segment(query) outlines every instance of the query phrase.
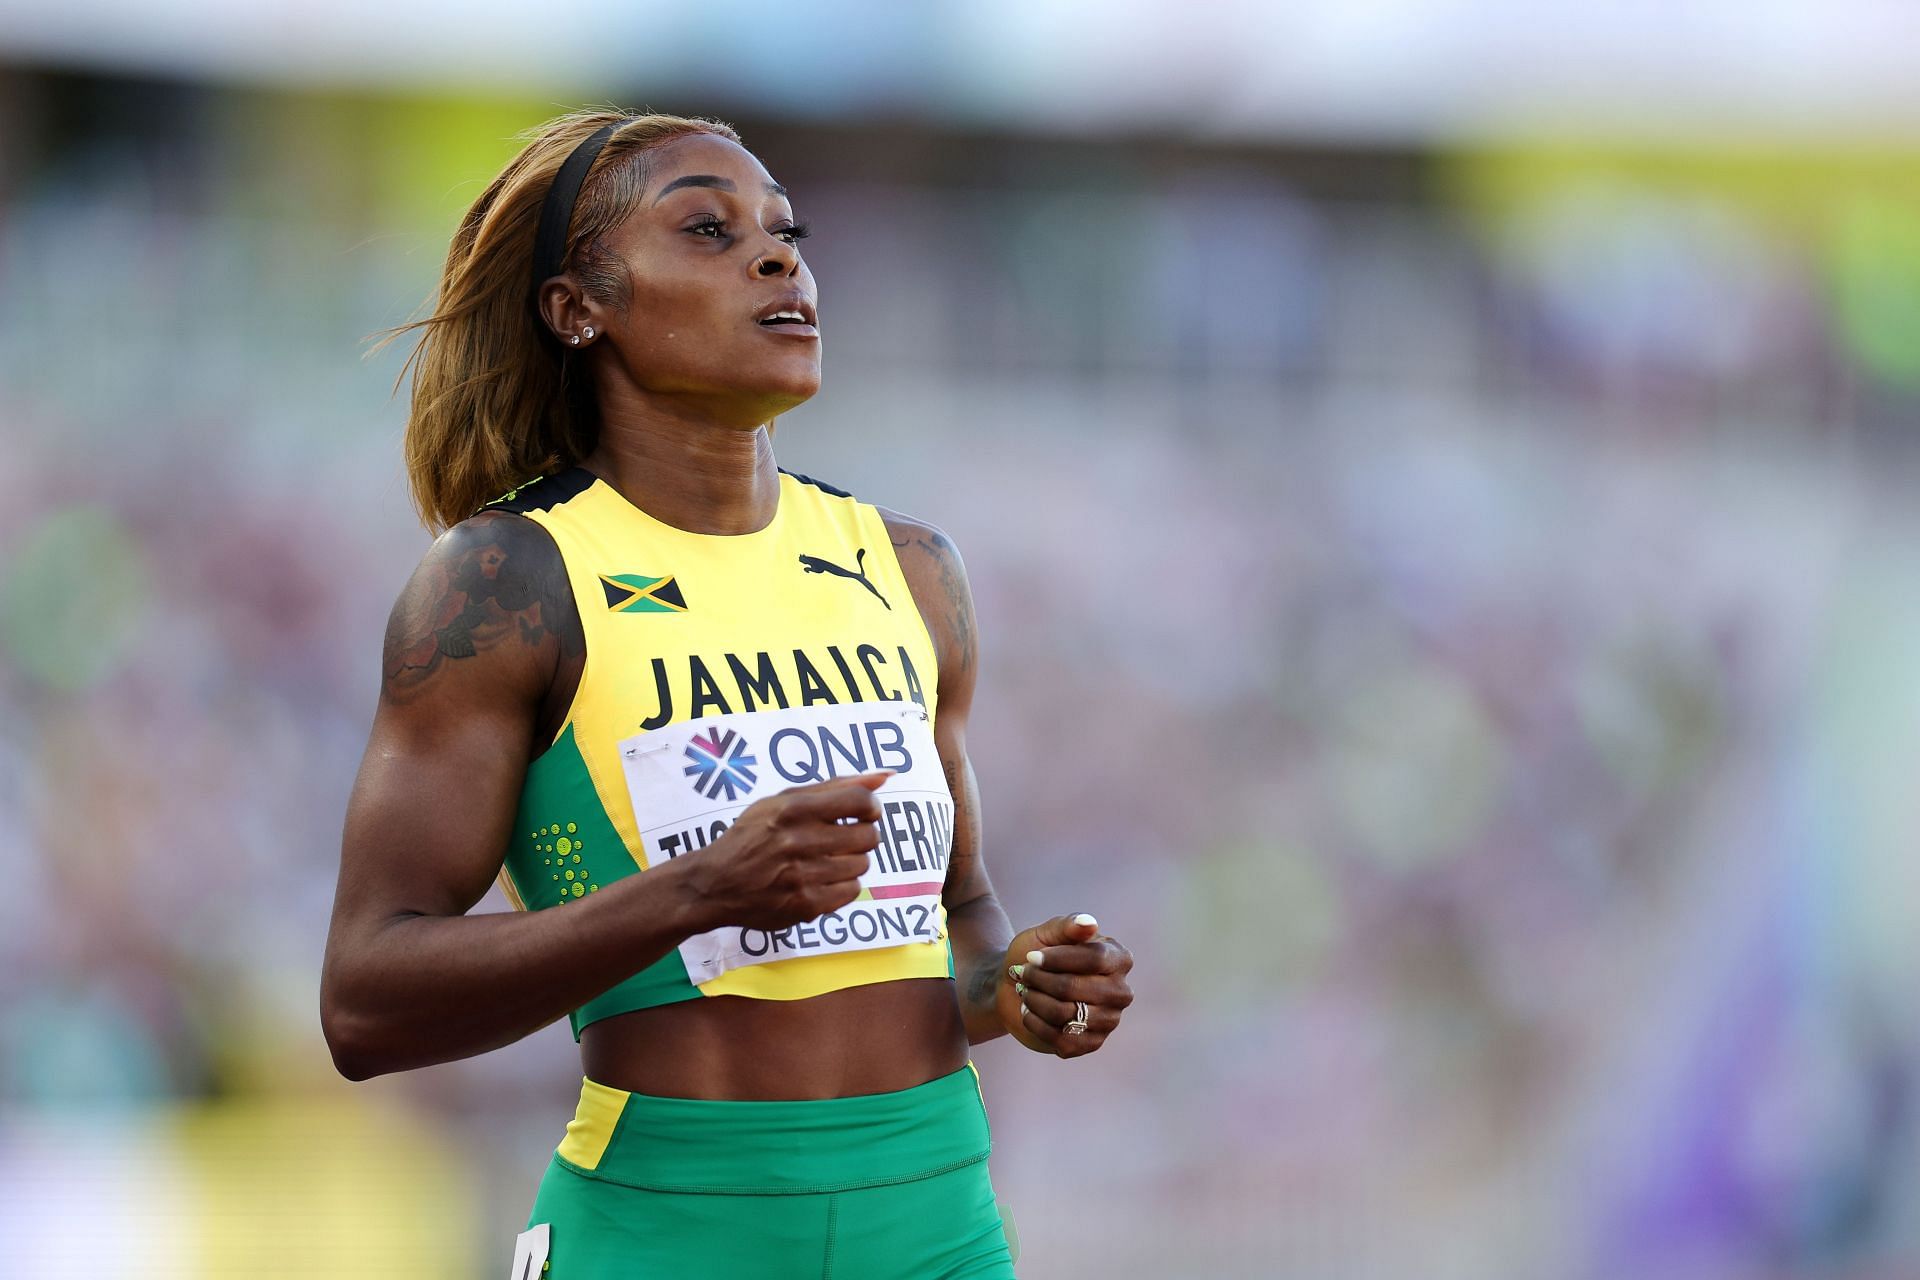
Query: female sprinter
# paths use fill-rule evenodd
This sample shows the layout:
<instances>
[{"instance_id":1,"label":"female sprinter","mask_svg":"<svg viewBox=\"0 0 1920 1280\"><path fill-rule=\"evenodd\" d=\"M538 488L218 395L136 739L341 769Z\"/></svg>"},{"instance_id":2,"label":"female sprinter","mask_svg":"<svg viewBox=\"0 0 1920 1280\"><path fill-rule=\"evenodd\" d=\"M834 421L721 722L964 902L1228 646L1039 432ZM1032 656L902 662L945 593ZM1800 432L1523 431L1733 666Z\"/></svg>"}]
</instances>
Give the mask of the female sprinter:
<instances>
[{"instance_id":1,"label":"female sprinter","mask_svg":"<svg viewBox=\"0 0 1920 1280\"><path fill-rule=\"evenodd\" d=\"M1129 1003L1130 953L1080 913L1014 933L988 881L965 731L975 680L976 624L959 553L938 529L776 467L770 422L817 391L821 361L814 288L787 193L724 124L599 110L546 124L476 201L457 231L419 348L405 452L414 495L438 538L400 596L386 633L383 692L349 810L322 987L323 1028L338 1069L353 1080L483 1053L569 1015L586 1073L577 1111L542 1180L512 1274L527 1277L1005 1277L1014 1274L985 1164L990 1140L968 1046L1008 1032L1030 1049L1066 1058L1099 1049ZM497 874L519 912L466 916Z\"/></svg>"}]
</instances>

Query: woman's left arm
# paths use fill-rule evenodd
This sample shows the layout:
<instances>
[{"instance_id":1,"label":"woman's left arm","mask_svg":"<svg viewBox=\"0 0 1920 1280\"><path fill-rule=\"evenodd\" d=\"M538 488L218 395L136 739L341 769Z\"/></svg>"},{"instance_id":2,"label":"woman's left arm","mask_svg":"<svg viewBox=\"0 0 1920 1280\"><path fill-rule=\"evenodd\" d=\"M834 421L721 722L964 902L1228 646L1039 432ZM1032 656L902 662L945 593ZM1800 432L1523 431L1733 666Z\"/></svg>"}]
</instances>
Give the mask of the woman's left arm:
<instances>
[{"instance_id":1,"label":"woman's left arm","mask_svg":"<svg viewBox=\"0 0 1920 1280\"><path fill-rule=\"evenodd\" d=\"M974 609L961 558L952 541L933 525L881 508L893 546L939 657L935 738L955 808L952 851L944 893L959 998L970 1042L978 1043L1009 1032L1030 1049L1070 1058L1095 1051L1118 1025L1133 997L1126 979L1133 957L1121 943L1102 934L1092 914L1061 915L1015 934L995 894L982 857L977 785L965 748L965 733L975 684L977 649ZM1085 1030L1069 1029L1085 1004Z\"/></svg>"}]
</instances>

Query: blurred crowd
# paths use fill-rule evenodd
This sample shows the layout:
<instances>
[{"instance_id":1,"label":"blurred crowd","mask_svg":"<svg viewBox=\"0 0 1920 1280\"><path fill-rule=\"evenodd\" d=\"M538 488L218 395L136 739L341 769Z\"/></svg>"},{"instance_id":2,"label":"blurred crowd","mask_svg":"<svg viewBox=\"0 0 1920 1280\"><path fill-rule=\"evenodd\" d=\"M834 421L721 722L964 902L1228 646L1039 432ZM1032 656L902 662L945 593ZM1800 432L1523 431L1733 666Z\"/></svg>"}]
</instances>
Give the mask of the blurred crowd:
<instances>
[{"instance_id":1,"label":"blurred crowd","mask_svg":"<svg viewBox=\"0 0 1920 1280\"><path fill-rule=\"evenodd\" d=\"M971 732L993 877L1017 924L1088 909L1135 951L1138 1006L1099 1058L1066 1066L1000 1043L978 1051L997 1133L995 1176L1035 1276L1654 1280L1920 1273L1920 820L1908 776L1920 742L1920 456L1920 202L1879 162L1776 158L1770 170L1535 153L1379 154L985 138L738 120L807 221L828 357L823 395L778 424L781 463L944 526L966 556L983 631L983 687ZM488 1057L352 1087L334 1079L317 1028L317 979L346 797L373 709L385 612L425 545L400 478L398 351L362 360L368 334L404 319L431 290L453 222L544 108L371 101L16 77L0 132L0 871L0 1238L27 1238L59 1275L150 1274L156 1239L193 1274L491 1275L505 1258L578 1087L564 1024Z\"/></svg>"}]
</instances>

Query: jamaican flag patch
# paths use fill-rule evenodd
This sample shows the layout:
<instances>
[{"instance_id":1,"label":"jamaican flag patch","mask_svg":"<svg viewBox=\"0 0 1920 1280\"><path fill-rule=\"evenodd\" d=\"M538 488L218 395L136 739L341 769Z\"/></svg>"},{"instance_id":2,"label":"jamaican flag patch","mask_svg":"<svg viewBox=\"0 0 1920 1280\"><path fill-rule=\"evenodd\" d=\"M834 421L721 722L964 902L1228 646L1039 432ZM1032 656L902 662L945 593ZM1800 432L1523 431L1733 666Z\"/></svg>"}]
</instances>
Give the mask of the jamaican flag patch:
<instances>
[{"instance_id":1,"label":"jamaican flag patch","mask_svg":"<svg viewBox=\"0 0 1920 1280\"><path fill-rule=\"evenodd\" d=\"M637 574L600 574L599 578L606 596L608 609L614 612L639 612L678 613L687 611L686 601L673 575L654 577Z\"/></svg>"}]
</instances>

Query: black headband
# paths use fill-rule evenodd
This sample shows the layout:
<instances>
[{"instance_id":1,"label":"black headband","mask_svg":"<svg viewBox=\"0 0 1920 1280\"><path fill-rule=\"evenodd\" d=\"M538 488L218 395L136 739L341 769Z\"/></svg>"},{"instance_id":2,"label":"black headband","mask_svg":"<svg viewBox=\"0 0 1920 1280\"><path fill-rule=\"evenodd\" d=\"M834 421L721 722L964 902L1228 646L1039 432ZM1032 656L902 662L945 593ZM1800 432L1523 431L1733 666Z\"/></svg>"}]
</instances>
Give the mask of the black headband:
<instances>
[{"instance_id":1,"label":"black headband","mask_svg":"<svg viewBox=\"0 0 1920 1280\"><path fill-rule=\"evenodd\" d=\"M544 199L533 255L532 285L535 290L546 280L562 271L566 238L578 193L588 170L610 136L628 120L621 120L604 126L578 144L559 169Z\"/></svg>"}]
</instances>

